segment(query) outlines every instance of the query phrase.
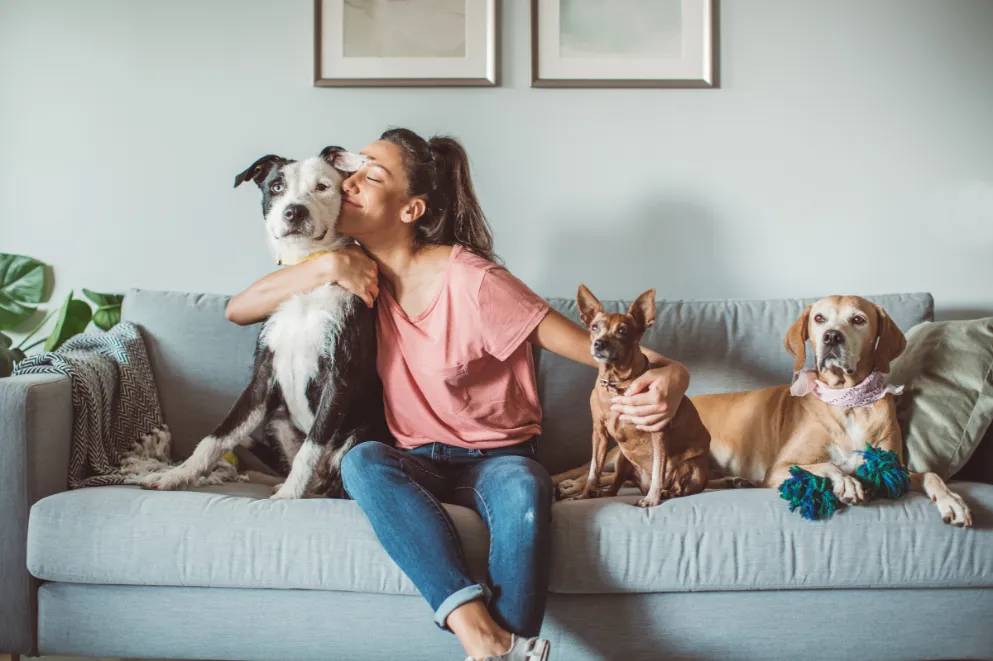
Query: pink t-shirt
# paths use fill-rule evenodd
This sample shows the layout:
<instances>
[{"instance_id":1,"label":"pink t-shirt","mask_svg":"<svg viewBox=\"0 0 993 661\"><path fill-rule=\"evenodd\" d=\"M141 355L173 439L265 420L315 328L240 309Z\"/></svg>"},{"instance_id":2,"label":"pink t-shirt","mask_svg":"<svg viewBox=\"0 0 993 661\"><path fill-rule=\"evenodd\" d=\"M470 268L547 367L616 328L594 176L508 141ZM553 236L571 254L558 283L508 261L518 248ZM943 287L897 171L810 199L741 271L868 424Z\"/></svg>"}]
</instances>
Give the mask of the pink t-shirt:
<instances>
[{"instance_id":1,"label":"pink t-shirt","mask_svg":"<svg viewBox=\"0 0 993 661\"><path fill-rule=\"evenodd\" d=\"M409 449L435 441L467 448L486 449L514 445L540 433L541 414L530 346L526 339L548 312L548 304L505 269L459 246L454 246L439 293L425 311L410 319L383 285L380 289L377 329L377 369L383 384L387 424L401 448Z\"/></svg>"}]
</instances>

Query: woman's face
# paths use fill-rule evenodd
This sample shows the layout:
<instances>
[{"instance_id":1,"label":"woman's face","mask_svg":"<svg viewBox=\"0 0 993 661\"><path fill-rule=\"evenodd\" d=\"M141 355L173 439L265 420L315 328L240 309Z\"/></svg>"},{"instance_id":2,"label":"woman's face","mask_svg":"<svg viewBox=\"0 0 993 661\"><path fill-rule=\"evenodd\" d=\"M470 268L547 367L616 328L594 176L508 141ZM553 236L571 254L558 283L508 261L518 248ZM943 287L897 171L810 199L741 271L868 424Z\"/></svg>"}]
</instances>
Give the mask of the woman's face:
<instances>
[{"instance_id":1,"label":"woman's face","mask_svg":"<svg viewBox=\"0 0 993 661\"><path fill-rule=\"evenodd\" d=\"M372 235L405 231L424 211L424 201L420 198L407 196L408 184L403 163L403 149L389 141L380 140L370 144L360 152L370 158L361 168L342 183L343 202L337 228L340 233L361 240Z\"/></svg>"}]
</instances>

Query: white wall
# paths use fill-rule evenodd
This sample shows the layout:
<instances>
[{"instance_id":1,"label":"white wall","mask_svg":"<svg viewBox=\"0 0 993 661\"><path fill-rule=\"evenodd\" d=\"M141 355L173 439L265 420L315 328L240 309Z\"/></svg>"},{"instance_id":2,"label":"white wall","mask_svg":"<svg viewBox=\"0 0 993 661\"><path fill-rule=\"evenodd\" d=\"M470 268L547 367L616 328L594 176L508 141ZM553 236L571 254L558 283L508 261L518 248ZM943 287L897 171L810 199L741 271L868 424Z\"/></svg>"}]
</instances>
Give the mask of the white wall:
<instances>
[{"instance_id":1,"label":"white wall","mask_svg":"<svg viewBox=\"0 0 993 661\"><path fill-rule=\"evenodd\" d=\"M358 150L390 125L457 135L467 144L480 197L495 229L498 251L512 270L541 294L572 296L581 280L603 297L632 297L652 286L666 298L779 297L838 293L934 292L941 317L993 314L993 0L723 0L721 90L554 90L529 88L529 2L503 0L502 86L488 89L319 89L312 87L312 1L243 0L0 0L0 250L30 254L56 266L56 299L71 286L106 291L146 288L234 293L273 268L264 247L257 189L232 189L233 176L265 152L304 157L331 143Z\"/></svg>"}]
</instances>

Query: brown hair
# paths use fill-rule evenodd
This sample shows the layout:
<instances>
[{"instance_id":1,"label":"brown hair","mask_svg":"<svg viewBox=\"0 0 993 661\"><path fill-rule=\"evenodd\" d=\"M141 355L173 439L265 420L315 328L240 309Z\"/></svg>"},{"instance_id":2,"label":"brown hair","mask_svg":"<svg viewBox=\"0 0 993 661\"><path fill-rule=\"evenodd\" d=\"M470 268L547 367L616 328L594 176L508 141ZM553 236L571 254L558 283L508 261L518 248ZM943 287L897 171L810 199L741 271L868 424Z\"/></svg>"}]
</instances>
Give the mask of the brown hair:
<instances>
[{"instance_id":1,"label":"brown hair","mask_svg":"<svg viewBox=\"0 0 993 661\"><path fill-rule=\"evenodd\" d=\"M408 183L407 193L412 196L420 196L425 199L426 209L423 215L414 225L414 249L426 245L460 245L491 261L496 261L491 230L477 199L471 177L468 156L458 139L446 136L437 136L427 140L407 129L397 128L385 131L380 138L401 147L404 152L404 165Z\"/></svg>"}]
</instances>

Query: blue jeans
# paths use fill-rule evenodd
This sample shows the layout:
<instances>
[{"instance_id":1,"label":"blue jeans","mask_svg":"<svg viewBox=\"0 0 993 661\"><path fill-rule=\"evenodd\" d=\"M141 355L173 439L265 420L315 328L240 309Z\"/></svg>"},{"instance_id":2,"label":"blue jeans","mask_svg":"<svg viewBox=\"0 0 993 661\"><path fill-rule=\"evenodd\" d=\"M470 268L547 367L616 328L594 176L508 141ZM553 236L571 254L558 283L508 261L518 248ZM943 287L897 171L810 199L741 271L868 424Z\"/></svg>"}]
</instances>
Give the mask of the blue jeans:
<instances>
[{"instance_id":1,"label":"blue jeans","mask_svg":"<svg viewBox=\"0 0 993 661\"><path fill-rule=\"evenodd\" d=\"M489 450L471 450L434 442L407 452L375 441L361 443L348 452L342 462L342 475L345 491L363 508L380 542L435 610L435 624L447 630L446 619L455 608L482 597L495 621L510 632L529 637L537 635L543 619L549 578L549 530L552 487L548 473L534 458L534 439L511 447ZM469 575L454 523L440 502L452 503L475 509L490 531L488 585L477 583Z\"/></svg>"}]
</instances>

